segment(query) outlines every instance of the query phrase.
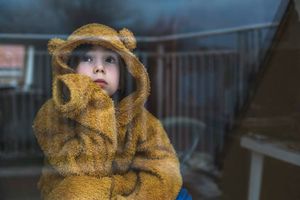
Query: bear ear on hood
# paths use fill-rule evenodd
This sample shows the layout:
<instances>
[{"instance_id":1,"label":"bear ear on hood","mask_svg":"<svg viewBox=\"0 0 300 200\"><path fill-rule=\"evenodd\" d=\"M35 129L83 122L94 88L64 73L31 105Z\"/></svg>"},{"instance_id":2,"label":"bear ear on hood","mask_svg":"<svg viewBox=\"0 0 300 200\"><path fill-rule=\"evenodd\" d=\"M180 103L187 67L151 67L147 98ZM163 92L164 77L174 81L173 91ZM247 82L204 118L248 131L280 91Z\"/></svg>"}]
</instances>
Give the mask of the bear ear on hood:
<instances>
[{"instance_id":1,"label":"bear ear on hood","mask_svg":"<svg viewBox=\"0 0 300 200\"><path fill-rule=\"evenodd\" d=\"M135 49L136 47L136 40L132 32L129 30L125 28L123 28L123 29L119 31L119 37L123 43L126 47L127 48L131 51Z\"/></svg>"},{"instance_id":2,"label":"bear ear on hood","mask_svg":"<svg viewBox=\"0 0 300 200\"><path fill-rule=\"evenodd\" d=\"M64 43L65 41L61 39L57 38L52 38L54 39L49 40L48 45L48 50L51 55L53 55L54 52L57 48L58 47Z\"/></svg>"}]
</instances>

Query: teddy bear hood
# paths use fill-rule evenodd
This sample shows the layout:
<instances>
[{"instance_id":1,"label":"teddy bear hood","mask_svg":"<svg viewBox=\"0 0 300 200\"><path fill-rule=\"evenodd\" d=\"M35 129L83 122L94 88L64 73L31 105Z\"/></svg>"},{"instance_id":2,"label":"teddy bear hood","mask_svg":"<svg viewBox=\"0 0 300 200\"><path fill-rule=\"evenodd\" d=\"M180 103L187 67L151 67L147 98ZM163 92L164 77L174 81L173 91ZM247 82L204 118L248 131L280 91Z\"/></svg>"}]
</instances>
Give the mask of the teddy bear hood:
<instances>
[{"instance_id":1,"label":"teddy bear hood","mask_svg":"<svg viewBox=\"0 0 300 200\"><path fill-rule=\"evenodd\" d=\"M54 82L57 76L62 75L76 73L73 69L67 65L68 58L72 51L78 46L82 44L88 44L99 45L117 52L125 62L127 71L131 74L136 83L136 90L131 93L120 101L117 110L117 120L120 125L124 125L129 123L135 115L142 111L145 102L149 95L150 87L148 74L144 66L134 54L132 51L136 46L136 41L134 35L129 30L125 28L119 31L119 32L105 25L93 23L94 24L88 24L76 30L65 40L57 38L51 39L48 44L48 48L49 52L52 56L52 64L53 80Z\"/></svg>"}]
</instances>

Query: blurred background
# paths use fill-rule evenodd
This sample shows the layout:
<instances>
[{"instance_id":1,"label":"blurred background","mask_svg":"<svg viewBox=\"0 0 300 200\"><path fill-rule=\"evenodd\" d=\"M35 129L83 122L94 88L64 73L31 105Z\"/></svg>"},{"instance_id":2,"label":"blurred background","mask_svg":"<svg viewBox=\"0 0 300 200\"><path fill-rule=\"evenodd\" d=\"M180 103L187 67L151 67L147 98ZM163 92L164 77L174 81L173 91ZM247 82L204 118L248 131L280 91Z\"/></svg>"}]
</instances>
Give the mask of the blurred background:
<instances>
[{"instance_id":1,"label":"blurred background","mask_svg":"<svg viewBox=\"0 0 300 200\"><path fill-rule=\"evenodd\" d=\"M88 23L102 23L119 30L125 27L131 30L137 38L137 48L135 52L147 69L151 82L151 94L146 104L147 109L162 121L180 158L184 180L184 184L195 199L247 199L249 183L250 151L240 146L240 139L249 134L259 135L278 141L292 141L288 146L298 151L299 132L298 121L299 100L298 83L299 22L298 15L300 4L295 0L225 0L221 1L185 0L145 1L125 0L74 0L70 1L48 0L39 1L27 0L0 1L0 165L0 185L1 199L39 199L39 192L36 187L42 164L43 156L32 132L32 122L36 113L43 103L51 97L51 59L47 51L47 41L55 36L64 39L77 28ZM265 162L265 171L261 188L261 199L300 199L300 194L294 185L300 185L299 169L293 165L278 163L272 159ZM271 177L282 171L290 173L275 181ZM282 186L282 182L290 182L291 176L295 180L289 185ZM128 88L132 87L132 83L128 82ZM292 198L284 198L291 194Z\"/></svg>"}]
</instances>

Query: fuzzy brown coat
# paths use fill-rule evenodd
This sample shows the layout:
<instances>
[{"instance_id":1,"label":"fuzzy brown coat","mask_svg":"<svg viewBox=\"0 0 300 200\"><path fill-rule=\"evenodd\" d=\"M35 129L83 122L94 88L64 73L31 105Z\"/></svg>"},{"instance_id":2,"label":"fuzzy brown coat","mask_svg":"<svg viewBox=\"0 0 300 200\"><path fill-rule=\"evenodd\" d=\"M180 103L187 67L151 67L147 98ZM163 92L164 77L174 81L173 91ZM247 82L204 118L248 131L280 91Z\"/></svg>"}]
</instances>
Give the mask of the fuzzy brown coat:
<instances>
[{"instance_id":1,"label":"fuzzy brown coat","mask_svg":"<svg viewBox=\"0 0 300 200\"><path fill-rule=\"evenodd\" d=\"M127 28L118 32L111 28L100 24L89 24L73 32L67 40L53 39L48 43L49 50L52 55L53 69L53 97L44 104L36 116L33 127L38 141L45 155L45 166L38 185L43 199L81 199L85 200L92 199L98 200L119 199L136 199L159 200L175 199L182 185L182 179L176 154L160 122L144 108L144 104L149 94L149 81L147 73L144 67L132 52L135 47L135 40L133 35ZM85 43L100 45L113 50L120 54L126 64L128 71L136 81L137 89L119 103L115 105L111 98L104 93L101 88L92 81L89 77L75 73L65 62L74 48ZM64 96L62 91L65 87L69 95Z\"/></svg>"}]
</instances>

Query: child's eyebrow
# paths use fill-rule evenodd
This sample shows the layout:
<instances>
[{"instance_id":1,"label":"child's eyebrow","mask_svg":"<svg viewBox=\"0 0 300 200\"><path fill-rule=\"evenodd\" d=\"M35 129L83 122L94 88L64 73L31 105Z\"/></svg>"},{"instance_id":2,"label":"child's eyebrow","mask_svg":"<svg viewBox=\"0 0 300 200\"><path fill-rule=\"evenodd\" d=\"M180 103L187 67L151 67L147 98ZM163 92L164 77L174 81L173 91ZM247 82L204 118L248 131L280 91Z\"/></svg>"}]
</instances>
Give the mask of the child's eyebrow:
<instances>
[{"instance_id":1,"label":"child's eyebrow","mask_svg":"<svg viewBox=\"0 0 300 200\"><path fill-rule=\"evenodd\" d=\"M109 49L106 49L105 52L116 54L118 54L114 51Z\"/></svg>"},{"instance_id":2,"label":"child's eyebrow","mask_svg":"<svg viewBox=\"0 0 300 200\"><path fill-rule=\"evenodd\" d=\"M104 53L104 54L112 56L114 56L118 57L118 54L116 52L112 51L107 51L105 52Z\"/></svg>"},{"instance_id":3,"label":"child's eyebrow","mask_svg":"<svg viewBox=\"0 0 300 200\"><path fill-rule=\"evenodd\" d=\"M119 55L118 53L112 50L106 49L102 51L103 55L108 56L113 56L118 57ZM96 54L95 50L90 50L86 52L84 52L84 55L94 56Z\"/></svg>"}]
</instances>

